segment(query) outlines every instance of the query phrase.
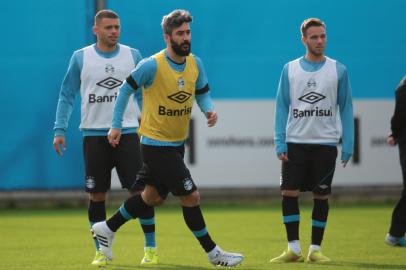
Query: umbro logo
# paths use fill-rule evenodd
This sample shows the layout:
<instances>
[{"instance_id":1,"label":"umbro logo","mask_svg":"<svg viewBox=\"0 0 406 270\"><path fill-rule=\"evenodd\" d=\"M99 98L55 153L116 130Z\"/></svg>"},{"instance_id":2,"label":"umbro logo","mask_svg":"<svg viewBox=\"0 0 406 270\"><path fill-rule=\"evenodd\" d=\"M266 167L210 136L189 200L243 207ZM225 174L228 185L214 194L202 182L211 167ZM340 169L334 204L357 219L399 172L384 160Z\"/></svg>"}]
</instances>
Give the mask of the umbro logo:
<instances>
[{"instance_id":1,"label":"umbro logo","mask_svg":"<svg viewBox=\"0 0 406 270\"><path fill-rule=\"evenodd\" d=\"M192 96L191 94L184 91L180 91L176 93L169 96L167 97L170 99L176 102L181 104L185 102Z\"/></svg>"},{"instance_id":2,"label":"umbro logo","mask_svg":"<svg viewBox=\"0 0 406 270\"><path fill-rule=\"evenodd\" d=\"M122 81L112 77L109 77L105 79L95 84L97 84L97 85L110 90L119 86L122 84Z\"/></svg>"},{"instance_id":3,"label":"umbro logo","mask_svg":"<svg viewBox=\"0 0 406 270\"><path fill-rule=\"evenodd\" d=\"M316 103L326 98L327 97L323 95L315 92L310 92L306 94L299 98L298 98L299 100L307 103L312 104Z\"/></svg>"}]
</instances>

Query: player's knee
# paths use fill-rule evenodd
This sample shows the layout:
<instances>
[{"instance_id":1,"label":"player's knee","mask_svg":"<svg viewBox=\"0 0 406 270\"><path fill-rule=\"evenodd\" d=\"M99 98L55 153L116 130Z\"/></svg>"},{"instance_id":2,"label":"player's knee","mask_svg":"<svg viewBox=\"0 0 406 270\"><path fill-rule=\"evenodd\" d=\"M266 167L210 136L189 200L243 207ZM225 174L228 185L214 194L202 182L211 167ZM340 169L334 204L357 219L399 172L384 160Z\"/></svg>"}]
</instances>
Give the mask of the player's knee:
<instances>
[{"instance_id":1,"label":"player's knee","mask_svg":"<svg viewBox=\"0 0 406 270\"><path fill-rule=\"evenodd\" d=\"M326 200L330 197L329 196L328 194L321 194L313 193L313 198L315 199L322 200Z\"/></svg>"},{"instance_id":2,"label":"player's knee","mask_svg":"<svg viewBox=\"0 0 406 270\"><path fill-rule=\"evenodd\" d=\"M142 198L145 203L146 204L150 206L154 206L154 202L153 198L152 198L149 196L142 196Z\"/></svg>"},{"instance_id":3,"label":"player's knee","mask_svg":"<svg viewBox=\"0 0 406 270\"><path fill-rule=\"evenodd\" d=\"M143 190L145 191L141 193L141 196L143 200L147 205L152 206L158 206L162 204L163 204L164 200L158 193L150 192L146 192L146 190Z\"/></svg>"},{"instance_id":4,"label":"player's knee","mask_svg":"<svg viewBox=\"0 0 406 270\"><path fill-rule=\"evenodd\" d=\"M89 193L89 199L94 202L101 202L106 200L106 193Z\"/></svg>"},{"instance_id":5,"label":"player's knee","mask_svg":"<svg viewBox=\"0 0 406 270\"><path fill-rule=\"evenodd\" d=\"M158 195L158 196L153 197L150 201L151 204L149 205L154 206L159 206L163 204L164 200L163 198Z\"/></svg>"},{"instance_id":6,"label":"player's knee","mask_svg":"<svg viewBox=\"0 0 406 270\"><path fill-rule=\"evenodd\" d=\"M299 195L299 190L282 190L281 192L282 196L291 197L298 197Z\"/></svg>"},{"instance_id":7,"label":"player's knee","mask_svg":"<svg viewBox=\"0 0 406 270\"><path fill-rule=\"evenodd\" d=\"M191 207L193 207L199 205L200 201L200 194L197 190L192 193L188 195L184 196L181 196L180 198L182 206Z\"/></svg>"},{"instance_id":8,"label":"player's knee","mask_svg":"<svg viewBox=\"0 0 406 270\"><path fill-rule=\"evenodd\" d=\"M143 192L138 190L136 191L134 191L130 190L129 192L130 196L131 197L135 195L139 195Z\"/></svg>"}]
</instances>

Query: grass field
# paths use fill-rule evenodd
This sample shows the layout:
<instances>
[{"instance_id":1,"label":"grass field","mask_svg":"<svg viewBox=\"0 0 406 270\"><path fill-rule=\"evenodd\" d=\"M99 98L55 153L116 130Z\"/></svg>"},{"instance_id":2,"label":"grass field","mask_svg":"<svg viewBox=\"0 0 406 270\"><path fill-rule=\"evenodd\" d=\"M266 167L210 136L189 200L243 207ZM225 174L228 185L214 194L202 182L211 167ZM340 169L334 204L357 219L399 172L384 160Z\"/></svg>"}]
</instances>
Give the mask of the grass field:
<instances>
[{"instance_id":1,"label":"grass field","mask_svg":"<svg viewBox=\"0 0 406 270\"><path fill-rule=\"evenodd\" d=\"M269 259L280 254L286 247L285 233L281 218L280 205L252 205L254 206L203 207L207 227L214 240L224 249L243 253L246 261L237 269L329 269L333 270L356 269L406 269L406 248L393 248L384 244L383 240L388 228L392 205L346 206L331 206L323 248L324 253L332 258L333 262L322 265L310 265L306 263L279 265L270 264ZM94 269L90 262L94 254L93 244L89 233L85 209L62 210L0 210L0 269L9 270ZM184 223L180 208L164 206L156 210L157 240L159 251L160 265L153 269L180 270L213 269L204 253ZM123 226L117 234L113 249L115 258L113 263L106 268L110 269L149 269L138 264L143 254L143 237L138 221L131 221ZM310 236L310 225L311 207L302 207L301 216L301 229L300 233L303 251L307 252Z\"/></svg>"}]
</instances>

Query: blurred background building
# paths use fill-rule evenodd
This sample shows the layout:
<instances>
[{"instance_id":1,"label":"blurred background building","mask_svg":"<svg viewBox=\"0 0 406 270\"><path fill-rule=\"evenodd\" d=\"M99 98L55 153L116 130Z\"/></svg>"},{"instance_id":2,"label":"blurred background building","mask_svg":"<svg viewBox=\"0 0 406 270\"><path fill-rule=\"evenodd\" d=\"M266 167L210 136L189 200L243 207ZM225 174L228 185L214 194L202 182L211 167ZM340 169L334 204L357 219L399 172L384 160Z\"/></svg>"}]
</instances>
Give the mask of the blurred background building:
<instances>
[{"instance_id":1,"label":"blurred background building","mask_svg":"<svg viewBox=\"0 0 406 270\"><path fill-rule=\"evenodd\" d=\"M206 127L204 118L195 106L186 159L198 185L213 194L239 197L243 194L253 196L278 195L280 164L275 155L273 142L274 102L280 74L283 66L286 62L304 55L305 50L300 40L300 25L306 17L320 17L327 25L327 55L345 64L348 69L353 90L356 131L356 145L354 157L345 170L337 166L334 184L341 195L350 194L359 198L387 198L386 194L396 193L401 181L401 172L396 148L390 148L385 143L394 106L394 90L406 70L406 25L403 15L406 5L404 0L334 1L314 0L310 2L298 0L282 1L200 0L72 1L1 1L3 10L0 76L2 138L0 142L0 201L7 202L28 198L73 198L83 195L83 165L81 149L82 136L79 130L79 97L76 103L67 134L67 150L61 159L55 154L52 145L54 120L60 86L73 51L95 42L92 32L93 16L98 9L109 8L120 14L122 30L121 43L138 48L145 58L165 47L160 24L162 16L177 8L189 10L194 18L192 25L192 51L204 61L211 90L219 116L218 126L210 129ZM119 189L118 181L114 180L113 187Z\"/></svg>"}]
</instances>

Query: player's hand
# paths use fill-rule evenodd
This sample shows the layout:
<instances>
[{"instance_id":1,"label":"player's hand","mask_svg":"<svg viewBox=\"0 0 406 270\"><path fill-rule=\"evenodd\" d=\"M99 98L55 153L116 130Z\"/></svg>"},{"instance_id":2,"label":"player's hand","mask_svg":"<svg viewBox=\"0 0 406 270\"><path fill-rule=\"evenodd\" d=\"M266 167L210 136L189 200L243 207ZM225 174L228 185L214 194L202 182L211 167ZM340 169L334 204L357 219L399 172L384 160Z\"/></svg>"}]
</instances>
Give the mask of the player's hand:
<instances>
[{"instance_id":1,"label":"player's hand","mask_svg":"<svg viewBox=\"0 0 406 270\"><path fill-rule=\"evenodd\" d=\"M119 143L121 136L121 129L114 128L110 128L109 132L108 133L108 140L110 144L112 147L116 147Z\"/></svg>"},{"instance_id":2,"label":"player's hand","mask_svg":"<svg viewBox=\"0 0 406 270\"><path fill-rule=\"evenodd\" d=\"M53 145L56 152L59 156L63 156L63 152L61 152L66 150L65 141L65 137L63 136L55 136L53 141Z\"/></svg>"},{"instance_id":3,"label":"player's hand","mask_svg":"<svg viewBox=\"0 0 406 270\"><path fill-rule=\"evenodd\" d=\"M395 146L396 145L396 141L392 134L390 134L387 138L386 143L387 141L387 144L391 146Z\"/></svg>"},{"instance_id":4,"label":"player's hand","mask_svg":"<svg viewBox=\"0 0 406 270\"><path fill-rule=\"evenodd\" d=\"M210 111L206 113L207 123L208 127L212 127L216 124L218 117L217 118L217 113L214 111Z\"/></svg>"},{"instance_id":5,"label":"player's hand","mask_svg":"<svg viewBox=\"0 0 406 270\"><path fill-rule=\"evenodd\" d=\"M289 161L287 153L280 153L282 154L278 154L278 159L282 161Z\"/></svg>"},{"instance_id":6,"label":"player's hand","mask_svg":"<svg viewBox=\"0 0 406 270\"><path fill-rule=\"evenodd\" d=\"M341 164L343 168L345 168L348 162L348 160L341 160Z\"/></svg>"}]
</instances>

